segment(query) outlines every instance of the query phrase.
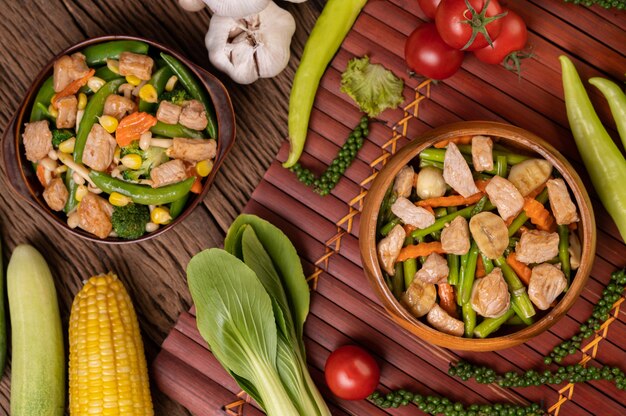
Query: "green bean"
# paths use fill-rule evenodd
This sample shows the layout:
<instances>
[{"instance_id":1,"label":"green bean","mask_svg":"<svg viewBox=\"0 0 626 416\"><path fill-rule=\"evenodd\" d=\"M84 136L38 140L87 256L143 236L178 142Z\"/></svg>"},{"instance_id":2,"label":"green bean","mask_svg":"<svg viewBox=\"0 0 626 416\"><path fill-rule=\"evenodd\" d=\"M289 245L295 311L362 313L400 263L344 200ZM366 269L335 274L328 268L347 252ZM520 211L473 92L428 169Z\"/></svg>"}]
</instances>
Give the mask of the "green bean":
<instances>
[{"instance_id":1,"label":"green bean","mask_svg":"<svg viewBox=\"0 0 626 416\"><path fill-rule=\"evenodd\" d=\"M100 88L91 98L86 105L83 116L77 130L74 154L74 160L78 163L82 163L82 157L87 138L93 126L97 121L98 117L102 115L106 98L110 95L116 93L119 87L124 81L123 79L115 79L117 80L110 81Z\"/></svg>"},{"instance_id":2,"label":"green bean","mask_svg":"<svg viewBox=\"0 0 626 416\"><path fill-rule=\"evenodd\" d=\"M507 283L511 296L511 304L516 313L524 320L527 320L536 314L534 307L526 291L526 287L522 283L517 275L507 263L504 257L500 257L493 262L501 268L504 278Z\"/></svg>"},{"instance_id":3,"label":"green bean","mask_svg":"<svg viewBox=\"0 0 626 416\"><path fill-rule=\"evenodd\" d=\"M492 333L496 331L515 314L514 310L511 308L501 316L496 318L485 318L480 324L475 327L474 331L474 335L478 338L485 338Z\"/></svg>"},{"instance_id":4,"label":"green bean","mask_svg":"<svg viewBox=\"0 0 626 416\"><path fill-rule=\"evenodd\" d=\"M426 236L436 231L443 229L445 225L453 220L458 216L462 216L466 218L469 218L473 209L475 208L476 204L474 204L462 209L455 212L452 212L447 215L436 220L434 224L428 227L421 229L417 229L413 231L411 235L415 238L422 237ZM488 201L485 205L484 210L489 211L496 208Z\"/></svg>"},{"instance_id":5,"label":"green bean","mask_svg":"<svg viewBox=\"0 0 626 416\"><path fill-rule=\"evenodd\" d=\"M441 149L432 147L423 150L419 155L420 160L426 160L435 162L444 163L445 157L446 149ZM462 155L468 164L472 164L471 150L470 154L462 153Z\"/></svg>"},{"instance_id":6,"label":"green bean","mask_svg":"<svg viewBox=\"0 0 626 416\"><path fill-rule=\"evenodd\" d=\"M405 291L410 286L417 271L417 260L413 258L414 259L409 259L403 262L404 285Z\"/></svg>"},{"instance_id":7,"label":"green bean","mask_svg":"<svg viewBox=\"0 0 626 416\"><path fill-rule=\"evenodd\" d=\"M42 84L35 98L31 112L30 117L30 122L34 122L42 120L46 117L49 113L47 109L55 92L53 88L53 77L51 76Z\"/></svg>"},{"instance_id":8,"label":"green bean","mask_svg":"<svg viewBox=\"0 0 626 416\"><path fill-rule=\"evenodd\" d=\"M448 267L449 267L448 282L450 285L457 286L459 279L459 256L452 254L447 254Z\"/></svg>"},{"instance_id":9,"label":"green bean","mask_svg":"<svg viewBox=\"0 0 626 416\"><path fill-rule=\"evenodd\" d=\"M173 74L172 70L168 66L164 66L156 71L148 83L154 87L157 93L157 96L160 96L164 89L166 84L169 79ZM149 103L143 100L140 100L139 105L139 111L152 113L156 112L158 105L157 103Z\"/></svg>"},{"instance_id":10,"label":"green bean","mask_svg":"<svg viewBox=\"0 0 626 416\"><path fill-rule=\"evenodd\" d=\"M208 122L206 130L211 138L217 138L217 123L215 118L215 114L213 106L208 96L205 88L200 85L191 71L182 63L175 58L162 52L160 55L173 72L178 78L180 82L190 94L193 97L199 101L204 105Z\"/></svg>"},{"instance_id":11,"label":"green bean","mask_svg":"<svg viewBox=\"0 0 626 416\"><path fill-rule=\"evenodd\" d=\"M506 177L508 165L507 164L507 160L506 156L502 155L498 155L497 157L496 155L496 175L503 177Z\"/></svg>"},{"instance_id":12,"label":"green bean","mask_svg":"<svg viewBox=\"0 0 626 416\"><path fill-rule=\"evenodd\" d=\"M199 131L190 129L179 124L175 124L171 125L159 121L149 130L154 134L160 136L174 138L174 137L189 138L194 138L199 139L204 138L203 133Z\"/></svg>"},{"instance_id":13,"label":"green bean","mask_svg":"<svg viewBox=\"0 0 626 416\"><path fill-rule=\"evenodd\" d=\"M380 235L385 224L386 224L391 220L393 215L391 211L391 206L395 200L395 195L393 191L394 182L391 183L386 191L382 201L380 207L377 219L377 230ZM393 226L387 230L387 231L384 235L388 234L392 230Z\"/></svg>"},{"instance_id":14,"label":"green bean","mask_svg":"<svg viewBox=\"0 0 626 416\"><path fill-rule=\"evenodd\" d=\"M400 299L403 291L405 282L403 272L403 266L399 261L395 266L395 273L392 279L392 291L396 299Z\"/></svg>"},{"instance_id":15,"label":"green bean","mask_svg":"<svg viewBox=\"0 0 626 416\"><path fill-rule=\"evenodd\" d=\"M85 56L87 65L92 67L106 64L107 59L119 59L122 52L129 52L146 55L149 49L149 45L141 41L127 40L116 40L92 45L85 48L82 52Z\"/></svg>"},{"instance_id":16,"label":"green bean","mask_svg":"<svg viewBox=\"0 0 626 416\"><path fill-rule=\"evenodd\" d=\"M107 66L103 66L105 67L98 68L95 73L94 76L102 79L107 82L120 78L124 78L110 70ZM79 92L87 94L92 94L93 92L88 85L84 85L84 86L80 88Z\"/></svg>"},{"instance_id":17,"label":"green bean","mask_svg":"<svg viewBox=\"0 0 626 416\"><path fill-rule=\"evenodd\" d=\"M494 145L494 150L492 151L493 157L497 158L499 156L505 156L508 164L513 165L518 164L526 160L530 159L530 157L525 155L514 153L508 150L499 150L502 149L496 146L498 145ZM461 153L471 155L471 145L457 145Z\"/></svg>"},{"instance_id":18,"label":"green bean","mask_svg":"<svg viewBox=\"0 0 626 416\"><path fill-rule=\"evenodd\" d=\"M513 236L526 222L529 218L523 210L511 223L508 228L508 233L509 237ZM548 200L548 192L546 187L536 198L537 201L545 205Z\"/></svg>"},{"instance_id":19,"label":"green bean","mask_svg":"<svg viewBox=\"0 0 626 416\"><path fill-rule=\"evenodd\" d=\"M506 325L516 326L519 325L527 325L527 323L523 321L520 317L514 314L514 315L505 322Z\"/></svg>"},{"instance_id":20,"label":"green bean","mask_svg":"<svg viewBox=\"0 0 626 416\"><path fill-rule=\"evenodd\" d=\"M475 278L475 272L477 263L478 253L479 252L478 247L475 241L473 241L470 248L468 255L464 273L463 280L459 286L458 294L460 297L460 301L461 305L469 302L470 300L473 285Z\"/></svg>"},{"instance_id":21,"label":"green bean","mask_svg":"<svg viewBox=\"0 0 626 416\"><path fill-rule=\"evenodd\" d=\"M569 229L567 225L558 225L559 245L559 252L558 256L561 264L561 269L565 276L567 280L569 286L571 271L571 267L569 251Z\"/></svg>"},{"instance_id":22,"label":"green bean","mask_svg":"<svg viewBox=\"0 0 626 416\"><path fill-rule=\"evenodd\" d=\"M473 210L471 211L470 216L471 217L472 217L480 213L484 210L485 206L488 201L488 196L484 195L475 205Z\"/></svg>"},{"instance_id":23,"label":"green bean","mask_svg":"<svg viewBox=\"0 0 626 416\"><path fill-rule=\"evenodd\" d=\"M187 202L189 198L189 194L185 194L184 196L179 199L170 203L170 216L174 219L180 215L184 210L186 206Z\"/></svg>"},{"instance_id":24,"label":"green bean","mask_svg":"<svg viewBox=\"0 0 626 416\"><path fill-rule=\"evenodd\" d=\"M429 167L435 167L441 170L443 170L444 166L443 163L439 162L421 159L420 160L419 166L420 168Z\"/></svg>"},{"instance_id":25,"label":"green bean","mask_svg":"<svg viewBox=\"0 0 626 416\"><path fill-rule=\"evenodd\" d=\"M439 207L434 210L436 219L437 218L440 218L447 215L448 213L447 208L445 207Z\"/></svg>"},{"instance_id":26,"label":"green bean","mask_svg":"<svg viewBox=\"0 0 626 416\"><path fill-rule=\"evenodd\" d=\"M472 307L470 301L462 304L462 312L464 325L465 337L469 338L473 337L476 324L476 312Z\"/></svg>"},{"instance_id":27,"label":"green bean","mask_svg":"<svg viewBox=\"0 0 626 416\"><path fill-rule=\"evenodd\" d=\"M110 176L101 172L91 171L90 177L96 185L100 189L107 193L117 192L121 194L129 197L136 203L147 205L160 205L170 203L178 200L189 192L195 180L195 176L177 183L157 188L152 188L149 186L130 183Z\"/></svg>"},{"instance_id":28,"label":"green bean","mask_svg":"<svg viewBox=\"0 0 626 416\"><path fill-rule=\"evenodd\" d=\"M468 252L460 256L460 265L458 281L456 294L457 296L457 305L462 306L462 300L460 288L464 283L467 263L469 255L469 250Z\"/></svg>"},{"instance_id":29,"label":"green bean","mask_svg":"<svg viewBox=\"0 0 626 416\"><path fill-rule=\"evenodd\" d=\"M76 199L76 192L78 188L78 184L73 180L73 169L68 169L65 175L65 184L67 188L69 193L68 198L66 204L63 211L67 214L75 209L78 203Z\"/></svg>"},{"instance_id":30,"label":"green bean","mask_svg":"<svg viewBox=\"0 0 626 416\"><path fill-rule=\"evenodd\" d=\"M492 272L494 268L494 265L492 260L487 257L481 252L480 254L481 256L485 271L486 274L488 274Z\"/></svg>"}]
</instances>

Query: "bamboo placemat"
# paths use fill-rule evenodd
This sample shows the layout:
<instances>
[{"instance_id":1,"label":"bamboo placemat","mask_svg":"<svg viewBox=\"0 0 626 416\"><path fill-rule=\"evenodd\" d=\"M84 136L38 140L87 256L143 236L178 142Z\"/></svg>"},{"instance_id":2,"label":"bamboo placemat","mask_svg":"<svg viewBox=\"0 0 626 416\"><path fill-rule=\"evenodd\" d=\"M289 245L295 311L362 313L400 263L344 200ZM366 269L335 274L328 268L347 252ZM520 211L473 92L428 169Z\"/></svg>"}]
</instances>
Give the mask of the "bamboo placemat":
<instances>
[{"instance_id":1,"label":"bamboo placemat","mask_svg":"<svg viewBox=\"0 0 626 416\"><path fill-rule=\"evenodd\" d=\"M424 414L415 406L383 411L367 401L350 402L334 399L324 386L322 369L329 352L345 343L358 343L371 351L381 364L381 388L409 388L424 394L439 394L465 403L508 402L519 403L540 402L555 415L626 415L626 394L607 382L508 389L462 381L447 376L448 363L461 358L495 367L498 371L543 369L542 357L562 340L570 337L587 317L614 269L624 265L626 248L610 218L595 199L594 204L598 226L598 252L589 283L568 315L549 331L521 346L497 352L481 353L458 352L432 346L403 331L388 318L363 275L358 247L358 216L369 185L388 158L410 139L429 129L452 121L482 119L509 122L539 134L565 154L584 176L581 162L569 132L562 97L557 56L565 52L573 57L582 77L620 75L626 67L626 33L613 12L564 4L560 0L508 1L508 7L522 15L529 26L535 57L524 63L523 79L496 67L484 65L469 56L460 72L442 84L408 78L403 61L404 40L423 18L415 0L370 1L322 80L311 119L309 139L301 162L318 173L328 165L361 115L350 99L339 91L339 75L351 57L367 54L406 80L404 108L386 112L370 127L370 134L356 160L329 197L321 197L299 183L294 175L279 165L286 158L287 146L283 146L244 210L259 215L281 228L293 241L300 254L313 290L311 311L305 330L308 359L313 377L336 415L395 415ZM253 415L262 414L217 362L196 330L193 310L182 315L165 342L153 368L157 386L196 415ZM623 297L616 303L610 318L588 343L564 364L592 361L623 367L626 345L626 319L620 309ZM601 107L600 116L609 121L607 107ZM591 94L595 103L601 103L596 93Z\"/></svg>"}]
</instances>

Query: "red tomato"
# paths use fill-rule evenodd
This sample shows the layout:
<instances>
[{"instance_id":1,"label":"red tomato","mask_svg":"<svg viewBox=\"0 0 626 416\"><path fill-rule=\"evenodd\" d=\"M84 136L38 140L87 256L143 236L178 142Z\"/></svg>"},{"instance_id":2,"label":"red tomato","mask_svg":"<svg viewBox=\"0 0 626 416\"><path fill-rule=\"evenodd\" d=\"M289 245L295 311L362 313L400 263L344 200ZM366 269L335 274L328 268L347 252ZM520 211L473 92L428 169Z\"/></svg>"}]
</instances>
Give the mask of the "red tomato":
<instances>
[{"instance_id":1,"label":"red tomato","mask_svg":"<svg viewBox=\"0 0 626 416\"><path fill-rule=\"evenodd\" d=\"M521 17L515 13L509 10L504 18L502 18L502 29L497 39L493 41L493 47L488 46L473 52L480 61L490 64L499 64L511 53L524 49L528 40L527 26Z\"/></svg>"},{"instance_id":2,"label":"red tomato","mask_svg":"<svg viewBox=\"0 0 626 416\"><path fill-rule=\"evenodd\" d=\"M347 345L339 348L332 352L328 358L325 365L325 376L326 382L333 394L342 399L349 400L361 400L367 398L376 388L379 382L380 370L374 358L365 350L357 346L351 345Z\"/></svg>"},{"instance_id":3,"label":"red tomato","mask_svg":"<svg viewBox=\"0 0 626 416\"><path fill-rule=\"evenodd\" d=\"M405 59L409 68L413 71L426 77L438 80L446 79L458 71L463 61L464 52L450 47L442 40L438 33L434 23L425 23L416 29L409 37L405 45Z\"/></svg>"},{"instance_id":4,"label":"red tomato","mask_svg":"<svg viewBox=\"0 0 626 416\"><path fill-rule=\"evenodd\" d=\"M441 2L441 0L417 0L418 4L420 8L426 16L428 18L434 21L436 12L438 6Z\"/></svg>"},{"instance_id":5,"label":"red tomato","mask_svg":"<svg viewBox=\"0 0 626 416\"><path fill-rule=\"evenodd\" d=\"M472 51L483 48L490 44L483 34L487 32L492 42L498 37L502 24L502 18L497 16L502 14L502 8L497 0L468 0L475 14L467 7L466 0L443 0L437 9L435 20L438 31L444 41L453 48Z\"/></svg>"}]
</instances>

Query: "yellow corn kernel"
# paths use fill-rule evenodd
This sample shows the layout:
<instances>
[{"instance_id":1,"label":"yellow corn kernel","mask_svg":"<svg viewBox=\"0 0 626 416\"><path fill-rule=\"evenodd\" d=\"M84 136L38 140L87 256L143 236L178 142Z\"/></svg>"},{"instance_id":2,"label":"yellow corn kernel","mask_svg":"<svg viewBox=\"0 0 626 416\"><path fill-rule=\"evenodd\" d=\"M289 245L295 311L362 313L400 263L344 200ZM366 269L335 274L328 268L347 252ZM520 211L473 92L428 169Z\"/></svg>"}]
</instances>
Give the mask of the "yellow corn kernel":
<instances>
[{"instance_id":1,"label":"yellow corn kernel","mask_svg":"<svg viewBox=\"0 0 626 416\"><path fill-rule=\"evenodd\" d=\"M112 72L116 74L119 74L119 61L117 60L111 59L107 59L107 68Z\"/></svg>"},{"instance_id":2,"label":"yellow corn kernel","mask_svg":"<svg viewBox=\"0 0 626 416\"><path fill-rule=\"evenodd\" d=\"M117 128L119 123L117 119L115 117L108 115L104 115L100 117L99 118L99 123L107 132L111 134L115 132Z\"/></svg>"},{"instance_id":3,"label":"yellow corn kernel","mask_svg":"<svg viewBox=\"0 0 626 416\"><path fill-rule=\"evenodd\" d=\"M120 207L125 206L132 202L132 199L129 197L117 192L112 192L109 197L109 201L113 206L117 206Z\"/></svg>"},{"instance_id":4,"label":"yellow corn kernel","mask_svg":"<svg viewBox=\"0 0 626 416\"><path fill-rule=\"evenodd\" d=\"M168 80L166 83L165 88L166 91L171 92L175 87L177 83L178 79L179 78L175 75L172 75Z\"/></svg>"},{"instance_id":5,"label":"yellow corn kernel","mask_svg":"<svg viewBox=\"0 0 626 416\"><path fill-rule=\"evenodd\" d=\"M106 84L106 81L101 78L93 76L87 81L87 85L91 90L93 93L97 92L100 88Z\"/></svg>"},{"instance_id":6,"label":"yellow corn kernel","mask_svg":"<svg viewBox=\"0 0 626 416\"><path fill-rule=\"evenodd\" d=\"M213 168L213 162L210 160L204 160L197 163L195 168L198 175L202 177L204 177L208 176L211 172Z\"/></svg>"},{"instance_id":7,"label":"yellow corn kernel","mask_svg":"<svg viewBox=\"0 0 626 416\"><path fill-rule=\"evenodd\" d=\"M78 202L82 201L83 197L89 192L87 186L83 185L79 185L76 190L75 194L75 198Z\"/></svg>"},{"instance_id":8,"label":"yellow corn kernel","mask_svg":"<svg viewBox=\"0 0 626 416\"><path fill-rule=\"evenodd\" d=\"M66 140L59 144L59 151L69 154L73 153L75 146L76 139L77 138L73 137L67 140Z\"/></svg>"},{"instance_id":9,"label":"yellow corn kernel","mask_svg":"<svg viewBox=\"0 0 626 416\"><path fill-rule=\"evenodd\" d=\"M172 220L169 210L165 207L160 206L153 209L150 215L151 221L156 224L162 225L167 224Z\"/></svg>"},{"instance_id":10,"label":"yellow corn kernel","mask_svg":"<svg viewBox=\"0 0 626 416\"><path fill-rule=\"evenodd\" d=\"M146 358L136 315L130 297L122 284L114 273L91 277L76 297L72 305L69 324L69 411L72 416L103 415L139 415L150 416L154 414L150 391Z\"/></svg>"},{"instance_id":11,"label":"yellow corn kernel","mask_svg":"<svg viewBox=\"0 0 626 416\"><path fill-rule=\"evenodd\" d=\"M59 114L57 107L56 109L51 103L48 108L48 111L52 117L57 118Z\"/></svg>"},{"instance_id":12,"label":"yellow corn kernel","mask_svg":"<svg viewBox=\"0 0 626 416\"><path fill-rule=\"evenodd\" d=\"M129 75L127 76L126 77L126 81L130 84L134 86L138 86L142 81L141 79L134 75Z\"/></svg>"},{"instance_id":13,"label":"yellow corn kernel","mask_svg":"<svg viewBox=\"0 0 626 416\"><path fill-rule=\"evenodd\" d=\"M77 110L84 110L86 106L87 102L87 98L86 94L82 93L79 93L78 98Z\"/></svg>"},{"instance_id":14,"label":"yellow corn kernel","mask_svg":"<svg viewBox=\"0 0 626 416\"><path fill-rule=\"evenodd\" d=\"M139 93L139 95L140 99L146 102L151 103L156 103L158 100L158 94L156 89L153 85L149 84L145 84L144 86L140 88Z\"/></svg>"},{"instance_id":15,"label":"yellow corn kernel","mask_svg":"<svg viewBox=\"0 0 626 416\"><path fill-rule=\"evenodd\" d=\"M136 170L140 168L142 164L142 159L140 155L136 154L131 154L124 156L121 160L122 165L130 169Z\"/></svg>"}]
</instances>

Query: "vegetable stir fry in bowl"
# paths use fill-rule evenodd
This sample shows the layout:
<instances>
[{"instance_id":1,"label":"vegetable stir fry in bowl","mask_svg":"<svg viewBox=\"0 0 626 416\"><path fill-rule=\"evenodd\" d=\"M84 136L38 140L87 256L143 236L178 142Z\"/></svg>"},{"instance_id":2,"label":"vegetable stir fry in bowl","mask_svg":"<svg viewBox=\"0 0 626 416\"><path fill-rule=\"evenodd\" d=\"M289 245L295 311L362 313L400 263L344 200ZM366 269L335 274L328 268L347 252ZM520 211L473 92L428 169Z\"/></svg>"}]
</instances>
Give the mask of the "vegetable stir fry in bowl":
<instances>
[{"instance_id":1,"label":"vegetable stir fry in bowl","mask_svg":"<svg viewBox=\"0 0 626 416\"><path fill-rule=\"evenodd\" d=\"M582 289L589 274L595 247L595 226L588 197L575 171L555 149L535 136L520 129L497 123L469 122L440 128L404 147L379 174L368 195L361 222L360 243L366 272L386 307L403 326L434 343L458 349L487 350L516 345L545 330L567 311Z\"/></svg>"},{"instance_id":2,"label":"vegetable stir fry in bowl","mask_svg":"<svg viewBox=\"0 0 626 416\"><path fill-rule=\"evenodd\" d=\"M100 241L117 242L147 238L162 232L201 200L234 139L234 117L227 93L219 81L167 48L147 40L124 37L103 37L84 42L69 49L55 58L42 73L22 105L11 130L16 134L13 150L9 136L5 140L5 162L10 180L16 189L37 207L54 214L56 221L81 236ZM16 178L19 169L25 183Z\"/></svg>"}]
</instances>

